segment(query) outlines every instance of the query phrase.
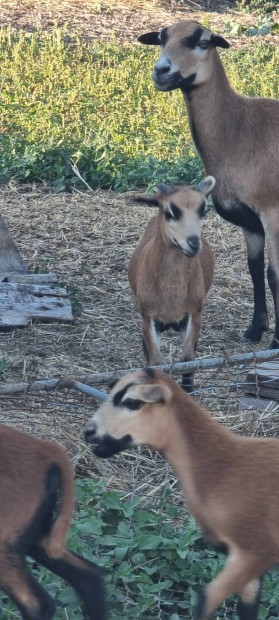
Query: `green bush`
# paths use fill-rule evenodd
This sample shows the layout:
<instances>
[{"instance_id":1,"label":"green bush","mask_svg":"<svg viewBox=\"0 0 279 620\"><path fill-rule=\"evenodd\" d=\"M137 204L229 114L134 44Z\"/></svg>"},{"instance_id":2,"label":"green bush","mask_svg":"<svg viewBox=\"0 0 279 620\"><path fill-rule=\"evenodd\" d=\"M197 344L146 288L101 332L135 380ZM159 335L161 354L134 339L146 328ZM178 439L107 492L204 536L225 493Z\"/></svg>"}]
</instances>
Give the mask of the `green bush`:
<instances>
[{"instance_id":1,"label":"green bush","mask_svg":"<svg viewBox=\"0 0 279 620\"><path fill-rule=\"evenodd\" d=\"M270 13L278 10L279 4L277 0L239 0L238 7L243 9L249 12L256 12L262 14Z\"/></svg>"},{"instance_id":2,"label":"green bush","mask_svg":"<svg viewBox=\"0 0 279 620\"><path fill-rule=\"evenodd\" d=\"M122 190L145 185L154 186L158 181L182 179L194 181L201 173L201 163L195 152L188 127L184 103L180 92L160 93L153 86L150 73L159 51L144 47L95 41L89 43L79 38L71 39L65 29L56 29L48 33L19 33L15 35L7 28L0 31L1 88L0 101L0 182L5 183L12 177L24 182L45 182L57 191L83 185L71 169L71 160L76 163L82 176L90 186ZM236 89L245 93L272 96L278 95L278 51L271 46L262 45L239 51L228 50L223 56L229 76Z\"/></svg>"},{"instance_id":3,"label":"green bush","mask_svg":"<svg viewBox=\"0 0 279 620\"><path fill-rule=\"evenodd\" d=\"M68 546L88 559L97 562L103 569L109 601L110 620L134 620L138 618L169 620L191 619L198 594L203 586L216 576L224 564L223 557L207 546L192 517L187 516L183 507L173 504L173 496L167 489L160 498L147 499L139 498L124 500L120 492L106 490L102 482L95 483L87 479L78 479L76 484L77 490L78 513L72 527L68 542ZM56 620L82 620L79 601L70 587L48 571L35 565L31 569L57 603ZM265 579L259 620L275 620L278 616L279 571L276 567ZM18 617L14 606L4 593L0 592L0 620L13 620ZM237 620L235 609L235 596L221 606L218 612L219 620L228 619Z\"/></svg>"}]
</instances>

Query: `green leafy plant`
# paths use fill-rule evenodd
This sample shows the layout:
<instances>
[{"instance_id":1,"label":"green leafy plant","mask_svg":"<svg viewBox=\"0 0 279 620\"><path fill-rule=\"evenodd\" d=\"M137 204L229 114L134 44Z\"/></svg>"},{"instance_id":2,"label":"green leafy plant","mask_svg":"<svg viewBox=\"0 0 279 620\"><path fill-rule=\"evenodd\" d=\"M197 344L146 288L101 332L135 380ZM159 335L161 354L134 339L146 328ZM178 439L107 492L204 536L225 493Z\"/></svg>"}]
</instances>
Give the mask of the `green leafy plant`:
<instances>
[{"instance_id":1,"label":"green leafy plant","mask_svg":"<svg viewBox=\"0 0 279 620\"><path fill-rule=\"evenodd\" d=\"M171 492L166 490L163 495L152 500L139 497L125 500L120 492L108 490L102 482L97 483L87 479L78 479L76 483L77 497L77 515L72 525L68 546L90 560L97 562L103 569L109 601L110 620L131 620L137 618L172 620L191 619L197 596L201 588L221 570L225 559L207 546L193 519L186 514L183 507L173 504ZM71 589L66 584L44 569L32 566L33 570L42 584L55 599L57 607L55 619L82 620L79 602ZM264 620L275 620L278 616L279 571L275 569L265 578L259 619ZM11 620L19 617L13 605L5 594L0 593L0 614L2 620ZM219 609L218 618L237 620L234 597Z\"/></svg>"},{"instance_id":2,"label":"green leafy plant","mask_svg":"<svg viewBox=\"0 0 279 620\"><path fill-rule=\"evenodd\" d=\"M56 192L85 186L74 172L71 162L76 164L82 177L90 187L114 188L119 191L148 185L152 190L158 182L180 180L197 181L203 172L191 138L181 92L161 93L154 88L151 77L152 68L159 51L143 46L121 45L114 42L86 41L78 37L71 37L65 28L54 28L51 32L15 33L7 28L0 31L1 86L0 99L0 182L5 183L12 177L22 182L45 182ZM258 45L248 49L225 52L223 58L233 86L241 93L278 97L278 50L272 46Z\"/></svg>"}]
</instances>

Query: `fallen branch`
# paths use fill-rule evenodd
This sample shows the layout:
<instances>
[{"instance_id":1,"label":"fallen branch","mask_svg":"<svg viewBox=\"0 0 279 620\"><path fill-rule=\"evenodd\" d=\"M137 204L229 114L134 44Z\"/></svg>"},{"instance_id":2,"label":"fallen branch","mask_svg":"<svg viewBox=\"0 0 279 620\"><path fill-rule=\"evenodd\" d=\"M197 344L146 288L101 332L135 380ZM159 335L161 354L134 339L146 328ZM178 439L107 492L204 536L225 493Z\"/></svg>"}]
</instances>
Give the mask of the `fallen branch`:
<instances>
[{"instance_id":1,"label":"fallen branch","mask_svg":"<svg viewBox=\"0 0 279 620\"><path fill-rule=\"evenodd\" d=\"M86 383L101 384L109 383L113 380L131 372L142 370L142 368L134 368L130 369L123 369L110 372L89 374L81 378L82 382L77 379L69 377L63 377L56 379L47 379L15 384L0 385L0 395L18 394L28 392L35 392L43 390L49 391L54 389L67 388L76 390L100 400L106 400L107 396L106 393L88 385ZM222 357L198 359L191 362L182 362L154 367L164 372L179 373L183 372L217 368L226 365L233 365L251 362L255 363L260 361L277 358L279 355L279 350L274 349L249 353L237 354L228 357L222 356Z\"/></svg>"}]
</instances>

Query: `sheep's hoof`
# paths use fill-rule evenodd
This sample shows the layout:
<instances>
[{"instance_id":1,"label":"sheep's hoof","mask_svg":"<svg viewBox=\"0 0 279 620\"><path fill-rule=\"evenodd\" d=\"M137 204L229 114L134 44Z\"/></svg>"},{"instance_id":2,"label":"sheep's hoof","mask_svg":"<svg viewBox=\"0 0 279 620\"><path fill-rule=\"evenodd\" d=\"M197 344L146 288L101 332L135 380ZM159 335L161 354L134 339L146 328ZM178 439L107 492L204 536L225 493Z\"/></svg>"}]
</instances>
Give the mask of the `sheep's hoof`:
<instances>
[{"instance_id":1,"label":"sheep's hoof","mask_svg":"<svg viewBox=\"0 0 279 620\"><path fill-rule=\"evenodd\" d=\"M247 329L242 337L246 340L253 342L260 342L262 338L263 332L267 331L268 327L262 325L260 326L252 323Z\"/></svg>"},{"instance_id":2,"label":"sheep's hoof","mask_svg":"<svg viewBox=\"0 0 279 620\"><path fill-rule=\"evenodd\" d=\"M206 595L204 590L202 590L199 595L197 603L194 611L193 618L195 620L204 620L206 617L205 613L206 609Z\"/></svg>"}]
</instances>

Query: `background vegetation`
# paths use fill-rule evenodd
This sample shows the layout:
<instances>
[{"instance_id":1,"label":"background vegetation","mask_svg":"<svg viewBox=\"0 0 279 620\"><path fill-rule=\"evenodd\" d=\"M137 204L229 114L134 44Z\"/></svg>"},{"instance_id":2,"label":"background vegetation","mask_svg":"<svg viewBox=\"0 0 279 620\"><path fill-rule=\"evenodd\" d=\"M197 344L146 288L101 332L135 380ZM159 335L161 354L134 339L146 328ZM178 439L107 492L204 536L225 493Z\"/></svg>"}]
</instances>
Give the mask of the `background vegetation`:
<instances>
[{"instance_id":1,"label":"background vegetation","mask_svg":"<svg viewBox=\"0 0 279 620\"><path fill-rule=\"evenodd\" d=\"M84 186L73 171L71 163L77 165L82 176L93 189L98 187L125 190L137 186L154 185L160 180L194 179L201 174L201 166L190 137L183 101L180 92L163 94L156 91L151 80L151 71L159 51L138 46L121 45L116 42L86 41L64 29L54 28L52 32L16 33L4 28L0 33L1 87L0 106L0 180L3 184L13 177L22 182L44 182L55 191ZM223 558L206 546L192 518L188 517L183 506L173 504L171 491L165 490L160 500L137 498L124 501L121 493L106 489L103 484L84 479L77 479L78 512L72 527L69 544L72 549L97 562L103 567L109 599L111 620L136 618L170 620L189 619L200 587L213 578L222 566ZM224 52L222 56L231 82L238 91L251 95L278 97L278 49L265 43L256 45L249 38L243 48ZM82 620L80 608L72 590L52 574L30 563L31 568L57 602L56 620ZM263 620L276 620L278 615L279 573L275 568L265 579L259 618ZM253 36L262 28L268 33L274 26L268 15L277 5L274 0L239 0L237 7L247 11L256 10L263 21L246 33ZM11 620L19 617L12 602L0 592L0 615L3 620ZM234 599L221 606L218 618L236 620ZM228 18L223 35L243 34L245 29Z\"/></svg>"},{"instance_id":2,"label":"background vegetation","mask_svg":"<svg viewBox=\"0 0 279 620\"><path fill-rule=\"evenodd\" d=\"M89 43L80 38L70 38L65 29L55 29L49 33L43 32L12 34L9 29L0 31L1 92L0 97L0 182L5 183L13 176L20 181L46 182L56 192L82 184L71 168L71 161L76 164L82 176L92 188L113 188L121 191L137 186L154 184L156 180L193 180L200 174L201 166L190 137L183 100L180 92L160 93L153 86L150 73L159 51L143 47L96 41ZM278 49L263 44L239 50L223 53L223 59L231 82L238 91L248 94L274 97L278 95Z\"/></svg>"},{"instance_id":3,"label":"background vegetation","mask_svg":"<svg viewBox=\"0 0 279 620\"><path fill-rule=\"evenodd\" d=\"M74 550L103 567L109 599L109 620L144 618L146 620L190 620L195 603L202 586L216 576L223 564L222 556L207 547L193 519L185 514L183 507L172 504L170 491L165 490L160 500L131 499L124 502L121 492L106 490L103 484L79 478L76 485L79 510L78 516L72 526L69 545ZM56 620L82 620L80 605L72 589L44 569L39 569L34 565L33 572L56 601L57 609L55 616ZM275 568L265 579L259 620L278 620L279 571ZM0 612L2 620L11 620L18 617L10 600L0 591ZM219 611L218 619L237 620L235 598L226 602Z\"/></svg>"}]
</instances>

